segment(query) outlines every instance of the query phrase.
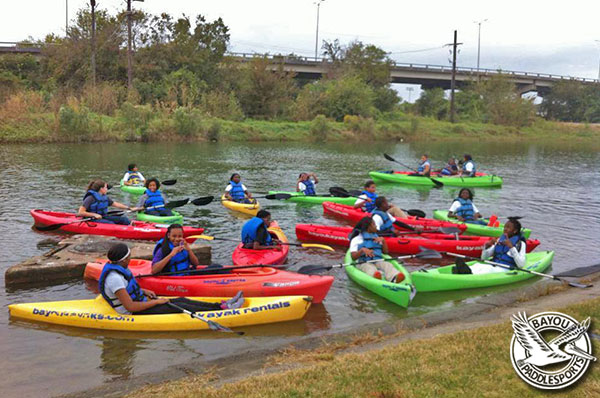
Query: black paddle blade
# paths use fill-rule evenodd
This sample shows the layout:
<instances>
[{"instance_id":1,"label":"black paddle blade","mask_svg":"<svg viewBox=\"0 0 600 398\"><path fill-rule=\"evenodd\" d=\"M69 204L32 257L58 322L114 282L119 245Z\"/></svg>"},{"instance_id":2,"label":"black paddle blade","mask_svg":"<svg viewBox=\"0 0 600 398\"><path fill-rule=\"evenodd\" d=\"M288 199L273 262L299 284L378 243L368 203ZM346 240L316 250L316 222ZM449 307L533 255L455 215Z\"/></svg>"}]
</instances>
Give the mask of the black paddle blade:
<instances>
[{"instance_id":1,"label":"black paddle blade","mask_svg":"<svg viewBox=\"0 0 600 398\"><path fill-rule=\"evenodd\" d=\"M416 229L410 225L407 224L403 222L396 220L394 223L394 225L398 226L398 227L412 231L416 231Z\"/></svg>"},{"instance_id":2,"label":"black paddle blade","mask_svg":"<svg viewBox=\"0 0 600 398\"><path fill-rule=\"evenodd\" d=\"M429 249L419 246L420 252L415 255L416 258L433 259L438 259L442 258L442 254L439 252L432 249Z\"/></svg>"},{"instance_id":3,"label":"black paddle blade","mask_svg":"<svg viewBox=\"0 0 600 398\"><path fill-rule=\"evenodd\" d=\"M291 198L293 196L290 194L283 193L280 193L276 194L267 194L265 197L266 199L271 200L286 200Z\"/></svg>"},{"instance_id":4,"label":"black paddle blade","mask_svg":"<svg viewBox=\"0 0 600 398\"><path fill-rule=\"evenodd\" d=\"M58 224L54 224L46 226L35 226L35 229L39 231L51 231L56 230L62 227L63 226L68 225L65 223L62 223Z\"/></svg>"},{"instance_id":5,"label":"black paddle blade","mask_svg":"<svg viewBox=\"0 0 600 398\"><path fill-rule=\"evenodd\" d=\"M443 233L446 234L456 234L461 232L459 228L453 227L442 227L438 230Z\"/></svg>"},{"instance_id":6,"label":"black paddle blade","mask_svg":"<svg viewBox=\"0 0 600 398\"><path fill-rule=\"evenodd\" d=\"M410 210L406 210L406 212L408 215L417 217L424 218L426 217L426 213L423 211L419 209L408 209Z\"/></svg>"},{"instance_id":7,"label":"black paddle blade","mask_svg":"<svg viewBox=\"0 0 600 398\"><path fill-rule=\"evenodd\" d=\"M435 184L433 185L437 188L441 188L445 185L443 183L430 177L430 180Z\"/></svg>"},{"instance_id":8,"label":"black paddle blade","mask_svg":"<svg viewBox=\"0 0 600 398\"><path fill-rule=\"evenodd\" d=\"M591 284L583 284L575 282L568 282L569 286L580 288L590 288L594 286Z\"/></svg>"},{"instance_id":9,"label":"black paddle blade","mask_svg":"<svg viewBox=\"0 0 600 398\"><path fill-rule=\"evenodd\" d=\"M106 213L107 215L116 216L122 216L124 213L124 211L120 210L112 210L114 211L109 211Z\"/></svg>"},{"instance_id":10,"label":"black paddle blade","mask_svg":"<svg viewBox=\"0 0 600 398\"><path fill-rule=\"evenodd\" d=\"M344 188L340 187L331 187L330 189L329 187L329 191L333 196L344 197L348 197L350 196L348 192Z\"/></svg>"},{"instance_id":11,"label":"black paddle blade","mask_svg":"<svg viewBox=\"0 0 600 398\"><path fill-rule=\"evenodd\" d=\"M171 186L176 184L177 183L177 179L169 179L171 180L166 180L161 182L162 185Z\"/></svg>"},{"instance_id":12,"label":"black paddle blade","mask_svg":"<svg viewBox=\"0 0 600 398\"><path fill-rule=\"evenodd\" d=\"M107 184L107 189L110 190L114 187L113 186L112 184Z\"/></svg>"},{"instance_id":13,"label":"black paddle blade","mask_svg":"<svg viewBox=\"0 0 600 398\"><path fill-rule=\"evenodd\" d=\"M302 267L296 271L297 273L310 275L312 274L316 274L321 271L325 271L329 270L333 268L333 266L313 265L307 265Z\"/></svg>"},{"instance_id":14,"label":"black paddle blade","mask_svg":"<svg viewBox=\"0 0 600 398\"><path fill-rule=\"evenodd\" d=\"M350 194L348 195L353 196L359 196L363 194L363 191L357 190L352 190L347 192Z\"/></svg>"},{"instance_id":15,"label":"black paddle blade","mask_svg":"<svg viewBox=\"0 0 600 398\"><path fill-rule=\"evenodd\" d=\"M394 162L396 162L396 160L392 157L389 155L385 153L382 155L388 160Z\"/></svg>"},{"instance_id":16,"label":"black paddle blade","mask_svg":"<svg viewBox=\"0 0 600 398\"><path fill-rule=\"evenodd\" d=\"M189 201L189 198L188 198L180 200L172 201L166 204L165 205L166 208L171 209L179 207L186 205Z\"/></svg>"},{"instance_id":17,"label":"black paddle blade","mask_svg":"<svg viewBox=\"0 0 600 398\"><path fill-rule=\"evenodd\" d=\"M197 198L191 201L191 203L197 206L201 206L206 205L210 203L214 200L214 196L205 196L207 197L203 197Z\"/></svg>"}]
</instances>

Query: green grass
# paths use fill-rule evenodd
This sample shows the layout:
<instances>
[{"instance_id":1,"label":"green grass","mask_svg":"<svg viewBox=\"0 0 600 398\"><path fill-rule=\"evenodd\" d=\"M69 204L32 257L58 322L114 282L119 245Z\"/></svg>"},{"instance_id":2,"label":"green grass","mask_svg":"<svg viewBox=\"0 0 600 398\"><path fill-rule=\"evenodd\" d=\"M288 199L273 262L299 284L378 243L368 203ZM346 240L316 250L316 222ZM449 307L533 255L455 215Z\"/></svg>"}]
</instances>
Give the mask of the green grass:
<instances>
[{"instance_id":1,"label":"green grass","mask_svg":"<svg viewBox=\"0 0 600 398\"><path fill-rule=\"evenodd\" d=\"M573 388L560 392L547 393L534 389L518 378L510 362L508 347L512 336L511 324L508 319L500 324L421 340L412 340L359 354L325 355L317 349L312 356L292 350L287 353L289 363L304 362L307 357L312 359L307 366L293 370L248 378L216 388L209 386L209 382L217 379L214 372L185 378L175 381L146 387L129 395L130 398L153 397L170 398L201 396L205 398L228 397L261 398L274 397L399 397L520 397L600 397L600 373L592 366L585 377ZM581 321L590 315L592 319L592 328L598 334L597 326L600 321L600 298L559 310ZM598 352L599 343L593 339L594 353Z\"/></svg>"}]
</instances>

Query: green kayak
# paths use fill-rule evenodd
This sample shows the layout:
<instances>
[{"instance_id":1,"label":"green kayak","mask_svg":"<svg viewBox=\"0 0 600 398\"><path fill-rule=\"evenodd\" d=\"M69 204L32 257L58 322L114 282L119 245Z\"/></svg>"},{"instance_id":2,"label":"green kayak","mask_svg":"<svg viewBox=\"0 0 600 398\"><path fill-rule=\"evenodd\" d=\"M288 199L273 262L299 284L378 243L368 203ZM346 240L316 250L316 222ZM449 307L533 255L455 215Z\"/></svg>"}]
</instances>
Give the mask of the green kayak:
<instances>
[{"instance_id":1,"label":"green kayak","mask_svg":"<svg viewBox=\"0 0 600 398\"><path fill-rule=\"evenodd\" d=\"M176 223L179 224L183 224L183 216L179 213L172 210L173 216L166 216L162 217L162 216L149 215L142 212L137 212L137 220L149 222L153 223L166 224L172 224Z\"/></svg>"},{"instance_id":2,"label":"green kayak","mask_svg":"<svg viewBox=\"0 0 600 398\"><path fill-rule=\"evenodd\" d=\"M535 275L527 272L512 270L501 272L482 274L452 274L452 264L434 269L420 270L411 273L412 280L418 293L489 287L515 283L534 277ZM526 255L527 261L526 269L531 271L542 272L551 265L554 255L554 251L545 251L541 252L533 252ZM468 266L478 262L477 261L467 262Z\"/></svg>"},{"instance_id":3,"label":"green kayak","mask_svg":"<svg viewBox=\"0 0 600 398\"><path fill-rule=\"evenodd\" d=\"M411 172L405 172L391 171L389 172L369 172L370 177L376 182L394 183L421 186L436 186L432 180L438 181L449 187L501 187L503 182L502 178L498 176L478 173L476 177L442 176L432 173L431 178L419 176L411 176Z\"/></svg>"},{"instance_id":4,"label":"green kayak","mask_svg":"<svg viewBox=\"0 0 600 398\"><path fill-rule=\"evenodd\" d=\"M289 194L293 196L286 201L289 201L299 203L318 204L322 204L324 201L353 206L357 199L353 197L345 197L323 196L307 196L300 192L273 191L269 191L268 194Z\"/></svg>"},{"instance_id":5,"label":"green kayak","mask_svg":"<svg viewBox=\"0 0 600 398\"><path fill-rule=\"evenodd\" d=\"M345 269L350 279L370 291L402 307L406 308L410 304L416 293L409 273L405 270L401 264L394 260L388 255L384 255L385 259L394 265L394 267L400 271L405 275L405 279L400 284L393 283L371 277L354 266L346 266ZM345 258L345 264L355 263L351 256L351 252L347 251Z\"/></svg>"},{"instance_id":6,"label":"green kayak","mask_svg":"<svg viewBox=\"0 0 600 398\"><path fill-rule=\"evenodd\" d=\"M121 181L120 188L121 190L128 193L136 195L143 195L146 190L146 186L128 185L124 185Z\"/></svg>"},{"instance_id":7,"label":"green kayak","mask_svg":"<svg viewBox=\"0 0 600 398\"><path fill-rule=\"evenodd\" d=\"M459 224L463 224L467 225L467 230L463 233L467 235L486 236L495 237L500 237L503 233L504 224L501 224L497 227L492 227L485 225L475 224L462 222L457 220L458 219L448 217L448 210L434 210L433 215L435 219L444 221L448 221ZM531 230L523 227L522 232L523 237L527 239L530 238ZM489 222L489 219L483 219L484 222Z\"/></svg>"}]
</instances>

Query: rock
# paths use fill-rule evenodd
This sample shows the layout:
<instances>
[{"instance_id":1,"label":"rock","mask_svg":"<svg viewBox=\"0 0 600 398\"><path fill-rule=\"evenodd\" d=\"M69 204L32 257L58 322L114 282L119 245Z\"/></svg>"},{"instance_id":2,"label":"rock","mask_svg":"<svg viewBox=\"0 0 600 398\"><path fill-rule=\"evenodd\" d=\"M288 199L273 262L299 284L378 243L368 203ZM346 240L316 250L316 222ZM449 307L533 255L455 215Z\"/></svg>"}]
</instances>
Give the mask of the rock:
<instances>
[{"instance_id":1,"label":"rock","mask_svg":"<svg viewBox=\"0 0 600 398\"><path fill-rule=\"evenodd\" d=\"M151 259L155 243L146 241L121 240L111 237L92 235L73 235L61 240L58 245L48 252L39 256L35 256L7 269L5 276L5 285L9 287L27 284L52 284L75 278L82 277L86 264L99 258L106 258L106 253L111 246L119 241L125 243L131 248L132 258L145 259ZM195 243L190 245L202 265L211 263L211 251L210 246Z\"/></svg>"}]
</instances>

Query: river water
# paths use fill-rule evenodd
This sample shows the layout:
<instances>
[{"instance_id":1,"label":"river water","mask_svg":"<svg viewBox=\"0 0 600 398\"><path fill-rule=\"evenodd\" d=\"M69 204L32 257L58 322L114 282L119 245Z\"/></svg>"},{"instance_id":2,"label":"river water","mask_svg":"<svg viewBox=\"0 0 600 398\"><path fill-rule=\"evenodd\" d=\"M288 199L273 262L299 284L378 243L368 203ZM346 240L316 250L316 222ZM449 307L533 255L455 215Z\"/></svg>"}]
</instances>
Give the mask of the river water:
<instances>
[{"instance_id":1,"label":"river water","mask_svg":"<svg viewBox=\"0 0 600 398\"><path fill-rule=\"evenodd\" d=\"M600 183L600 154L581 146L546 143L512 144L462 142L360 145L356 143L302 144L277 143L225 144L193 143L157 143L3 145L0 149L0 229L3 252L0 261L0 285L4 285L4 272L9 266L48 250L36 244L49 236L31 230L30 208L76 211L89 179L101 177L116 185L129 162L137 162L145 177L178 178L177 185L163 189L170 199L221 194L232 172L242 173L243 181L252 192L265 192L272 189L292 190L300 171L315 171L321 181L317 189L324 193L332 185L358 190L367 179L369 170L389 170L395 166L380 156L385 151L406 164L415 164L421 153L428 152L436 168L452 155L460 156L465 150L472 154L482 172L492 172L505 178L502 189L475 189L475 202L484 215L523 216L522 224L533 230L532 236L541 240L540 250L556 250L552 272L600 263ZM80 391L113 381L131 378L194 360L212 359L252 347L293 341L300 336L317 336L348 330L360 325L441 310L501 289L417 295L409 310L402 309L366 291L349 281L344 272L337 270L335 283L323 305L315 305L302 321L248 328L244 337L204 332L177 334L138 334L108 333L46 326L8 320L8 311L0 312L0 348L3 376L0 380L1 396L50 396ZM228 211L217 202L203 207L185 206L180 209L188 224L204 226L210 235L237 238L245 217ZM43 288L0 289L0 304L6 308L9 303L93 298L93 294L80 279ZM382 185L377 189L402 208L419 208L431 215L433 209L449 207L457 189L418 189L407 187ZM295 223L346 224L323 216L321 207L263 200L263 208L268 208L293 242ZM343 249L334 253L292 249L288 261L291 270L306 264L333 264L343 259ZM233 243L213 242L213 261L229 265ZM134 199L114 188L109 194L118 201L132 204ZM522 285L502 288L519 289Z\"/></svg>"}]
</instances>

